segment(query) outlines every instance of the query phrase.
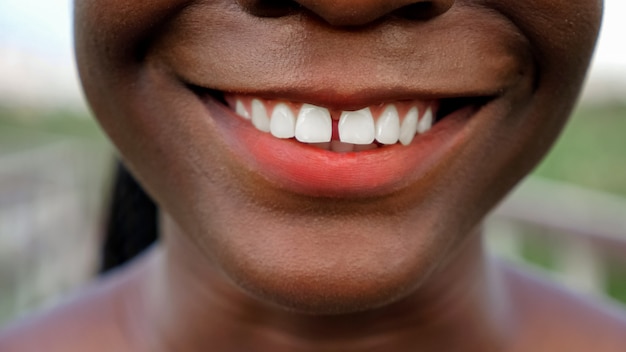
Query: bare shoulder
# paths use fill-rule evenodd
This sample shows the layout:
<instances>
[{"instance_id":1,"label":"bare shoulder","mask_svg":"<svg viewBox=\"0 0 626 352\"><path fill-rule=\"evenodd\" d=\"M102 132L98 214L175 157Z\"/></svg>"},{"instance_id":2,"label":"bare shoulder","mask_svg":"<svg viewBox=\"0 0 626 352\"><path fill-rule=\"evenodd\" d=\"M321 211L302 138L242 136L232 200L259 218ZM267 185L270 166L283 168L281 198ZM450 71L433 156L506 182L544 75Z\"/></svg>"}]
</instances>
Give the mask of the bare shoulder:
<instances>
[{"instance_id":1,"label":"bare shoulder","mask_svg":"<svg viewBox=\"0 0 626 352\"><path fill-rule=\"evenodd\" d=\"M122 280L113 279L95 283L57 307L24 319L0 331L0 351L5 352L68 352L89 351L93 352L106 351L129 351L133 350L127 345L128 328L123 324L128 320L123 316L126 312L120 293L124 284Z\"/></svg>"},{"instance_id":2,"label":"bare shoulder","mask_svg":"<svg viewBox=\"0 0 626 352\"><path fill-rule=\"evenodd\" d=\"M581 351L608 352L624 351L626 347L626 310L618 304L574 293L540 276L512 266L505 264L505 275L515 311L520 319L518 344L521 348L514 350L522 352L564 351L573 352Z\"/></svg>"}]
</instances>

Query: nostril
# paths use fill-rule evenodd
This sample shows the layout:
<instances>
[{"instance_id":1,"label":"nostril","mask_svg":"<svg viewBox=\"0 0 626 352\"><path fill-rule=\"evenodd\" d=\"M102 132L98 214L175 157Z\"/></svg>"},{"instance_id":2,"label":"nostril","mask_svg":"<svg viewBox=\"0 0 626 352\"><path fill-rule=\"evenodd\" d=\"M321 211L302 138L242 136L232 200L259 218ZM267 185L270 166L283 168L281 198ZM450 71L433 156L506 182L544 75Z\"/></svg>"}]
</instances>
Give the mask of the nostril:
<instances>
[{"instance_id":1,"label":"nostril","mask_svg":"<svg viewBox=\"0 0 626 352\"><path fill-rule=\"evenodd\" d=\"M420 2L418 3L410 4L396 10L391 14L398 17L407 19L412 20L418 19L422 19L430 17L430 12L432 12L433 4L430 2Z\"/></svg>"},{"instance_id":2,"label":"nostril","mask_svg":"<svg viewBox=\"0 0 626 352\"><path fill-rule=\"evenodd\" d=\"M435 17L447 11L452 5L454 1L449 1L445 0L441 1L435 0L430 1L421 1L404 6L393 11L392 15L401 18L412 20L423 20Z\"/></svg>"},{"instance_id":3,"label":"nostril","mask_svg":"<svg viewBox=\"0 0 626 352\"><path fill-rule=\"evenodd\" d=\"M290 0L236 0L244 10L252 15L259 17L280 17L289 15L298 10L301 6L297 2Z\"/></svg>"}]
</instances>

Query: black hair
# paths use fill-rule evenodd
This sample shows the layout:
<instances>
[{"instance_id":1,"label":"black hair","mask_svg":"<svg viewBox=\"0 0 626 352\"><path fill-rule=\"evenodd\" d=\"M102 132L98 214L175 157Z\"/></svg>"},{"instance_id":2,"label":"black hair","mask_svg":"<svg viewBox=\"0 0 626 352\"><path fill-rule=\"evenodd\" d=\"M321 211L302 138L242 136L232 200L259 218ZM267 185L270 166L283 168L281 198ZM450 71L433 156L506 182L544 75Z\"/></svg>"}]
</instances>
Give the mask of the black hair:
<instances>
[{"instance_id":1,"label":"black hair","mask_svg":"<svg viewBox=\"0 0 626 352\"><path fill-rule=\"evenodd\" d=\"M100 274L123 265L128 262L156 241L158 236L158 223L157 219L158 209L155 203L121 162L117 160L115 168L112 191L108 209L108 216L106 224L101 255Z\"/></svg>"}]
</instances>

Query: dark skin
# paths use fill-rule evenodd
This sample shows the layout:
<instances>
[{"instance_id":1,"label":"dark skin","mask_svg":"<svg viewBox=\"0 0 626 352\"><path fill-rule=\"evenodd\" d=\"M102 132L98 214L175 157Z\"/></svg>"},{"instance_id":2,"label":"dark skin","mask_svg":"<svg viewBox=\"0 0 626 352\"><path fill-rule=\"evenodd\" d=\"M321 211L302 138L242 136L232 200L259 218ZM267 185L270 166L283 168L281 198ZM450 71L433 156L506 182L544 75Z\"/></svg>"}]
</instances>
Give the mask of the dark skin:
<instances>
[{"instance_id":1,"label":"dark skin","mask_svg":"<svg viewBox=\"0 0 626 352\"><path fill-rule=\"evenodd\" d=\"M161 0L148 2L76 0L77 57L86 94L99 121L119 150L125 161L162 209L161 243L131 265L98 282L64 306L9 330L0 340L0 351L207 351L621 351L626 344L626 322L624 315L587 301L490 258L482 249L481 222L488 211L541 159L560 131L577 97L596 38L601 15L601 1L515 0L351 1L302 0L277 6L254 0L181 1ZM272 141L233 116L217 97L203 94L207 89L324 106L332 110L353 110L382 103L410 100L442 101L463 96L474 102L463 116L446 118L408 147L397 145L349 155L331 155L294 141ZM316 179L322 172L293 181L260 162L249 144L258 141L286 154L314 156L312 160L347 177ZM377 172L377 164L392 165L387 173L402 175L397 178L381 176L376 183L344 166L355 161L354 170ZM430 150L426 157L412 149ZM392 163L400 155L403 163Z\"/></svg>"}]
</instances>

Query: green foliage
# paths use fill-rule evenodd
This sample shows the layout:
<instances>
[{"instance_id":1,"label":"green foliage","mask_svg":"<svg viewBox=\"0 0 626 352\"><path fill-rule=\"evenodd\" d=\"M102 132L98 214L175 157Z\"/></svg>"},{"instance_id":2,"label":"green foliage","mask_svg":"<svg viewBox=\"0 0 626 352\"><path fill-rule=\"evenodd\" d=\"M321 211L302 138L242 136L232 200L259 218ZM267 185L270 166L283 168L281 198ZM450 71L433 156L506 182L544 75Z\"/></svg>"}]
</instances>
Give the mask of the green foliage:
<instances>
[{"instance_id":1,"label":"green foliage","mask_svg":"<svg viewBox=\"0 0 626 352\"><path fill-rule=\"evenodd\" d=\"M546 270L551 271L557 268L555 249L552 243L547 243L545 238L541 237L541 229L526 229L526 234L522 238L521 249L521 257L527 262Z\"/></svg>"},{"instance_id":2,"label":"green foliage","mask_svg":"<svg viewBox=\"0 0 626 352\"><path fill-rule=\"evenodd\" d=\"M613 298L623 303L626 303L626 261L610 261L607 266L607 277L605 290L608 295Z\"/></svg>"},{"instance_id":3,"label":"green foliage","mask_svg":"<svg viewBox=\"0 0 626 352\"><path fill-rule=\"evenodd\" d=\"M8 153L40 146L60 140L77 139L83 142L101 147L106 146L108 142L95 121L85 112L66 110L57 110L45 111L22 108L22 109L0 107L0 154Z\"/></svg>"},{"instance_id":4,"label":"green foliage","mask_svg":"<svg viewBox=\"0 0 626 352\"><path fill-rule=\"evenodd\" d=\"M577 110L562 136L548 156L534 173L540 176L569 182L595 189L615 193L626 197L626 105L611 105L613 106L583 107Z\"/></svg>"}]
</instances>

